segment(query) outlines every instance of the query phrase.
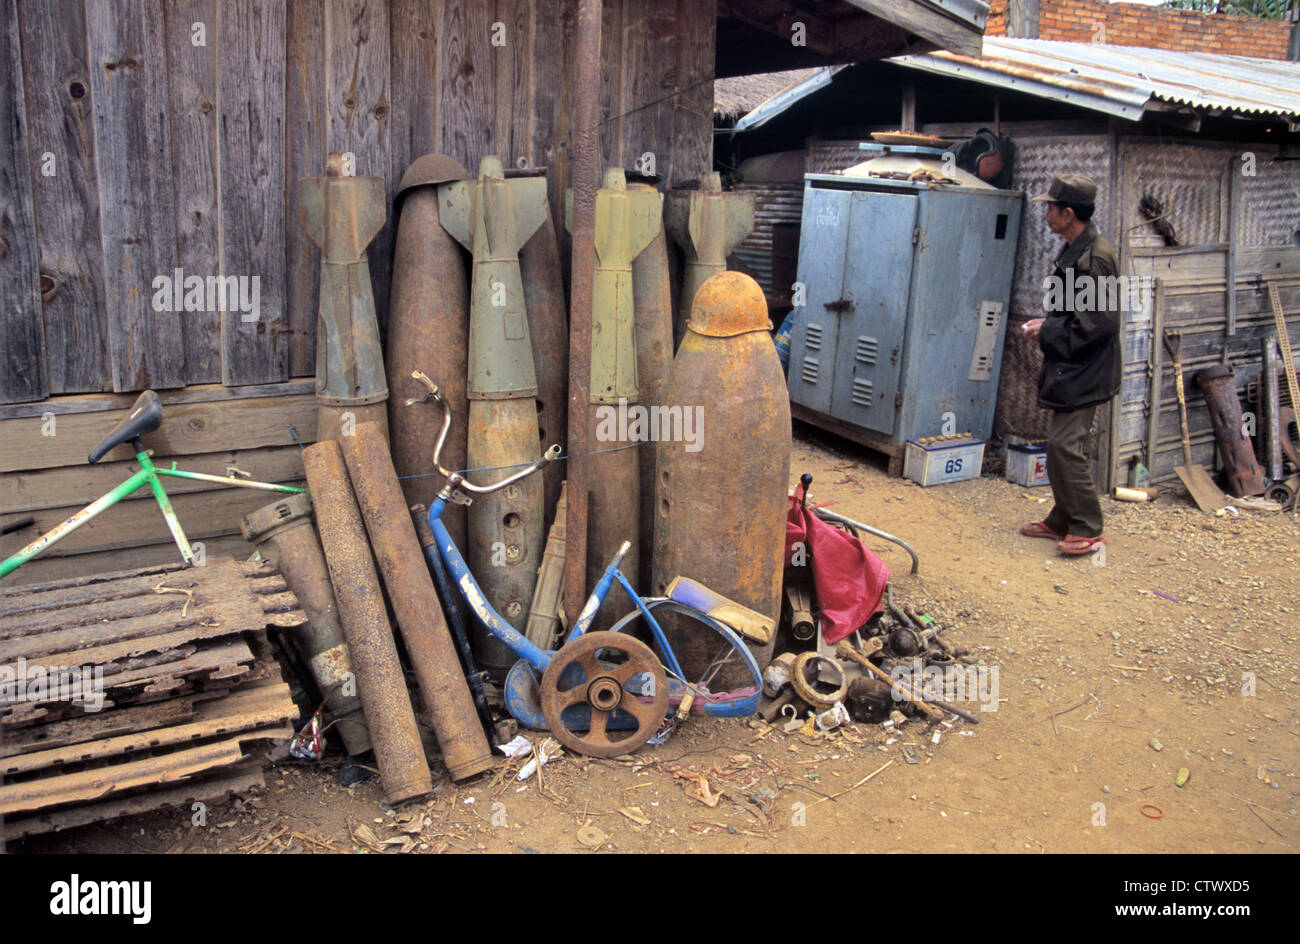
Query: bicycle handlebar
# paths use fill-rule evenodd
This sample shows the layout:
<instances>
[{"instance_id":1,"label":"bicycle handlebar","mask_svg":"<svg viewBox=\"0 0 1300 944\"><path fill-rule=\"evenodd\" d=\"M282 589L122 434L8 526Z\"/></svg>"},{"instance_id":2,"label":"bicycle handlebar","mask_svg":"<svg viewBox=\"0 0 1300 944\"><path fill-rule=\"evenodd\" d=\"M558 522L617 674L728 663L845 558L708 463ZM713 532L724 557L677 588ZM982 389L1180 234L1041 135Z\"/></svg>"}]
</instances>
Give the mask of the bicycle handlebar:
<instances>
[{"instance_id":1,"label":"bicycle handlebar","mask_svg":"<svg viewBox=\"0 0 1300 944\"><path fill-rule=\"evenodd\" d=\"M541 469L546 464L559 458L562 448L557 444L552 444L541 457L524 468L500 481L488 486L475 485L456 472L442 468L440 459L451 424L451 412L437 385L423 371L416 369L411 376L429 391L424 397L405 400L405 405L410 406L431 400L443 409L443 420L434 451L434 465L438 472L448 479L450 484L459 485L476 494L490 494L517 482Z\"/></svg>"}]
</instances>

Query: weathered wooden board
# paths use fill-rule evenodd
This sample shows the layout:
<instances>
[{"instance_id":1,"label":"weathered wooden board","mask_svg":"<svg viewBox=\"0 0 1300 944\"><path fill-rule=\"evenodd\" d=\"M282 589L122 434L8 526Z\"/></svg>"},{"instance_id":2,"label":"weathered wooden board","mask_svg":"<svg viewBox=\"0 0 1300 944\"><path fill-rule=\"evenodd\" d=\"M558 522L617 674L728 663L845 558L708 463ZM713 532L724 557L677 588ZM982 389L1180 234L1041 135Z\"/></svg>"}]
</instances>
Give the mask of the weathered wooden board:
<instances>
[{"instance_id":1,"label":"weathered wooden board","mask_svg":"<svg viewBox=\"0 0 1300 944\"><path fill-rule=\"evenodd\" d=\"M218 81L217 64L223 50L218 31L216 0L177 0L165 7L168 60L168 87L171 122L172 160L175 178L183 184L177 188L175 215L178 266L187 275L206 277L220 273L219 244L217 122ZM183 317L186 384L219 382L221 378L221 317L219 311L186 311ZM240 44L243 40L233 35L229 40Z\"/></svg>"},{"instance_id":2,"label":"weathered wooden board","mask_svg":"<svg viewBox=\"0 0 1300 944\"><path fill-rule=\"evenodd\" d=\"M391 221L392 196L397 182L390 179L391 163L389 140L391 103L390 86L389 6L369 0L326 0L325 98L327 151L353 154L356 176L379 176L386 179L386 209L389 220L367 249L378 321L382 331L386 323L390 287L393 232Z\"/></svg>"},{"instance_id":3,"label":"weathered wooden board","mask_svg":"<svg viewBox=\"0 0 1300 944\"><path fill-rule=\"evenodd\" d=\"M194 717L196 709L194 698L179 698L160 703L122 708L108 713L83 714L37 726L6 730L0 744L0 759L29 752L79 744L99 738L116 736L134 731L186 722Z\"/></svg>"},{"instance_id":4,"label":"weathered wooden board","mask_svg":"<svg viewBox=\"0 0 1300 944\"><path fill-rule=\"evenodd\" d=\"M297 181L302 178L323 175L327 155L325 140L325 110L320 91L325 87L324 58L324 0L298 0L288 6L286 28L285 122L286 142L286 299L289 334L289 372L292 377L315 375L316 338L320 265L318 251L299 221Z\"/></svg>"},{"instance_id":5,"label":"weathered wooden board","mask_svg":"<svg viewBox=\"0 0 1300 944\"><path fill-rule=\"evenodd\" d=\"M713 52L716 38L716 21L713 9L705 5L682 2L677 2L677 59L676 86L678 90L675 106L672 159L670 168L659 173L667 174L669 185L698 178L712 169L712 125L714 58ZM707 122L700 120L705 114L711 117Z\"/></svg>"},{"instance_id":6,"label":"weathered wooden board","mask_svg":"<svg viewBox=\"0 0 1300 944\"><path fill-rule=\"evenodd\" d=\"M221 6L223 40L218 79L220 87L221 274L226 281L235 276L241 282L241 300L253 304L222 312L222 382L228 385L271 383L289 378L289 327L285 306L285 5L277 0L226 0ZM242 287L246 283L251 290L246 300Z\"/></svg>"},{"instance_id":7,"label":"weathered wooden board","mask_svg":"<svg viewBox=\"0 0 1300 944\"><path fill-rule=\"evenodd\" d=\"M625 166L649 173L664 173L659 164L670 156L664 152L665 145L673 140L673 87L676 76L675 61L675 46L678 41L673 4L664 0L642 3L626 0L626 49L622 67L626 74L622 134Z\"/></svg>"},{"instance_id":8,"label":"weathered wooden board","mask_svg":"<svg viewBox=\"0 0 1300 944\"><path fill-rule=\"evenodd\" d=\"M104 278L84 12L84 5L39 0L24 4L20 16L31 169L41 272L49 279L44 306L45 357L51 394L111 389L104 305Z\"/></svg>"},{"instance_id":9,"label":"weathered wooden board","mask_svg":"<svg viewBox=\"0 0 1300 944\"><path fill-rule=\"evenodd\" d=\"M279 384L253 385L241 387L226 387L219 384L193 385L173 391L158 391L164 407L175 404L212 402L272 396L290 396L315 393L314 380L297 380ZM47 414L62 415L72 413L104 412L129 408L137 398L137 394L97 394L71 395L54 398L38 403L0 405L0 420L28 417L43 417Z\"/></svg>"},{"instance_id":10,"label":"weathered wooden board","mask_svg":"<svg viewBox=\"0 0 1300 944\"><path fill-rule=\"evenodd\" d=\"M116 799L27 816L7 818L0 826L0 838L7 840L68 829L172 806L186 807L196 801L209 802L265 785L261 767L254 764L239 764L180 784Z\"/></svg>"},{"instance_id":11,"label":"weathered wooden board","mask_svg":"<svg viewBox=\"0 0 1300 944\"><path fill-rule=\"evenodd\" d=\"M44 552L43 556L62 556L173 541L165 520L155 502L142 500L121 502L89 521ZM284 494L244 488L222 488L214 490L171 495L170 501L190 542L237 532L241 517L271 502ZM55 527L82 507L78 505L33 510L29 514L36 519L35 527L21 532L0 536L0 554L6 557L19 550L36 537Z\"/></svg>"},{"instance_id":12,"label":"weathered wooden board","mask_svg":"<svg viewBox=\"0 0 1300 944\"><path fill-rule=\"evenodd\" d=\"M390 35L392 108L390 131L390 184L394 192L407 168L419 156L440 151L438 48L443 6L442 0L395 0L390 7Z\"/></svg>"},{"instance_id":13,"label":"weathered wooden board","mask_svg":"<svg viewBox=\"0 0 1300 944\"><path fill-rule=\"evenodd\" d=\"M155 307L154 278L172 276L177 256L164 20L161 0L86 0L86 17L105 279L105 303L107 307L114 390L124 391L184 386L185 374L182 313Z\"/></svg>"},{"instance_id":14,"label":"weathered wooden board","mask_svg":"<svg viewBox=\"0 0 1300 944\"><path fill-rule=\"evenodd\" d=\"M281 684L234 692L217 701L201 705L194 720L182 724L144 729L115 736L103 737L91 742L31 752L0 762L0 774L9 776L65 766L72 763L95 761L109 757L246 731L293 720L297 714L287 685Z\"/></svg>"},{"instance_id":15,"label":"weathered wooden board","mask_svg":"<svg viewBox=\"0 0 1300 944\"><path fill-rule=\"evenodd\" d=\"M27 145L28 130L25 112L23 79L16 0L0 1L0 185L0 293L4 302L0 314L0 400L7 402L38 400L48 395L37 250L37 237Z\"/></svg>"},{"instance_id":16,"label":"weathered wooden board","mask_svg":"<svg viewBox=\"0 0 1300 944\"><path fill-rule=\"evenodd\" d=\"M567 259L568 232L564 225L565 191L570 185L570 167L571 153L570 130L572 117L574 81L572 47L576 33L576 0L554 0L538 6L533 21L533 54L531 58L533 106L531 112L533 140L531 150L531 160L534 166L547 166L551 218L556 221L562 260Z\"/></svg>"},{"instance_id":17,"label":"weathered wooden board","mask_svg":"<svg viewBox=\"0 0 1300 944\"><path fill-rule=\"evenodd\" d=\"M509 118L498 110L497 126L501 135L508 135L509 144L502 146L510 163L519 166L521 161L531 166L541 166L532 153L533 145L532 131L534 94L532 60L538 54L535 39L536 0L497 0L497 21L505 26L507 45L497 48L496 72L499 110L503 100L510 106ZM551 51L543 49L539 55L548 59Z\"/></svg>"},{"instance_id":18,"label":"weathered wooden board","mask_svg":"<svg viewBox=\"0 0 1300 944\"><path fill-rule=\"evenodd\" d=\"M90 502L125 480L139 468L135 460L76 465L33 471L0 473L0 514L18 514L37 509L67 507L69 500ZM300 447L296 445L246 450L230 450L186 457L183 468L188 471L224 477L231 466L249 473L251 479L289 485L304 478ZM195 492L204 492L224 488L221 484L167 476L162 483L169 496ZM123 501L153 501L152 492L145 486ZM276 494L267 492L265 496L267 505L276 499Z\"/></svg>"},{"instance_id":19,"label":"weathered wooden board","mask_svg":"<svg viewBox=\"0 0 1300 944\"><path fill-rule=\"evenodd\" d=\"M135 788L160 782L182 780L207 770L236 763L244 757L241 741L291 736L293 730L285 725L246 732L236 737L155 757L147 757L121 764L87 770L55 778L31 780L0 786L0 814L6 817L47 806L96 800Z\"/></svg>"},{"instance_id":20,"label":"weathered wooden board","mask_svg":"<svg viewBox=\"0 0 1300 944\"><path fill-rule=\"evenodd\" d=\"M180 555L174 544L169 542L131 548L60 557L38 557L0 580L0 589L9 589L41 584L51 581L117 571L123 568L150 567L181 563ZM209 560L233 555L241 559L247 558L253 549L236 533L205 540L205 551Z\"/></svg>"},{"instance_id":21,"label":"weathered wooden board","mask_svg":"<svg viewBox=\"0 0 1300 944\"><path fill-rule=\"evenodd\" d=\"M315 442L316 404L314 396L299 396L261 397L200 403L184 403L166 408L161 428L148 436L146 444L160 459L221 451L227 449L295 444L294 431L304 444ZM56 416L51 424L38 417L24 417L0 421L0 438L7 446L0 455L0 471L39 469L86 463L86 456L128 412L126 410ZM104 458L110 461L130 459L133 455L129 443L116 448Z\"/></svg>"},{"instance_id":22,"label":"weathered wooden board","mask_svg":"<svg viewBox=\"0 0 1300 944\"><path fill-rule=\"evenodd\" d=\"M494 87L493 55L490 43L494 9L491 3L468 3L461 1L444 3L439 43L440 104L439 111L442 151L458 160L471 174L476 175L480 159L497 152L492 127Z\"/></svg>"},{"instance_id":23,"label":"weathered wooden board","mask_svg":"<svg viewBox=\"0 0 1300 944\"><path fill-rule=\"evenodd\" d=\"M624 69L625 39L623 27L624 15L624 3L615 0L602 6L600 87L599 99L601 160L600 171L611 166L623 166L623 144L621 136L624 117Z\"/></svg>"}]
</instances>

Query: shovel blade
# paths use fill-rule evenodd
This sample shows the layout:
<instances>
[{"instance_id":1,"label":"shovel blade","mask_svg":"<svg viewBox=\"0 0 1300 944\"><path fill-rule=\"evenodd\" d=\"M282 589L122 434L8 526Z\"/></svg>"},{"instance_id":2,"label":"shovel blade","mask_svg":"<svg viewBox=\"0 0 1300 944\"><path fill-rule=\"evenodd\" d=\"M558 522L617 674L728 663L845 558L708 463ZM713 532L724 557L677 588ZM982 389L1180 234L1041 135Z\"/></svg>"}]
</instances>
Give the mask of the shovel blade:
<instances>
[{"instance_id":1,"label":"shovel blade","mask_svg":"<svg viewBox=\"0 0 1300 944\"><path fill-rule=\"evenodd\" d=\"M1212 513L1231 503L1214 482L1205 468L1199 465L1176 466L1175 471L1195 502L1202 511Z\"/></svg>"}]
</instances>

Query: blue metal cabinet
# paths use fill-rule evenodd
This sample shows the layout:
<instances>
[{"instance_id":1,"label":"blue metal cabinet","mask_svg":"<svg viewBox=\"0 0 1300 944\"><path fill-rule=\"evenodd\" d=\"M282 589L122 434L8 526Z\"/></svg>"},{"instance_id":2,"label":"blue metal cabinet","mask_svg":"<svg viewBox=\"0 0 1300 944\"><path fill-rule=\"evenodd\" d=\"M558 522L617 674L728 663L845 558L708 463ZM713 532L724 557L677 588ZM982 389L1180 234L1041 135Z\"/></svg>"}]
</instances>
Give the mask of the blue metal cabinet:
<instances>
[{"instance_id":1,"label":"blue metal cabinet","mask_svg":"<svg viewBox=\"0 0 1300 944\"><path fill-rule=\"evenodd\" d=\"M830 175L807 175L800 247L795 309L788 387L795 416L872 446L899 461L906 440L956 431L986 439L991 433L1023 195L995 189Z\"/></svg>"}]
</instances>

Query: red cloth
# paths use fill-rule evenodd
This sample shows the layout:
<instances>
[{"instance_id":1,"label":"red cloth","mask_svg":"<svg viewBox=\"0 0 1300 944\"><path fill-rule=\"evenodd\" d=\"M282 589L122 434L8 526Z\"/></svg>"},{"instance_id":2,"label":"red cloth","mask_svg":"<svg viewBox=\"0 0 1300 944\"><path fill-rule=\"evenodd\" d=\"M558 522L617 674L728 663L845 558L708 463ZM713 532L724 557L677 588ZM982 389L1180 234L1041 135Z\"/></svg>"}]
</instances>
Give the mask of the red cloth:
<instances>
[{"instance_id":1,"label":"red cloth","mask_svg":"<svg viewBox=\"0 0 1300 944\"><path fill-rule=\"evenodd\" d=\"M802 542L805 562L811 566L817 602L821 609L822 631L825 641L832 644L844 639L861 626L874 614L882 610L881 602L889 576L888 566L852 535L818 518L811 508L802 507L803 489L801 484L790 499L786 531L786 565L790 567L797 545Z\"/></svg>"}]
</instances>

